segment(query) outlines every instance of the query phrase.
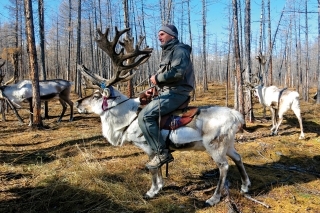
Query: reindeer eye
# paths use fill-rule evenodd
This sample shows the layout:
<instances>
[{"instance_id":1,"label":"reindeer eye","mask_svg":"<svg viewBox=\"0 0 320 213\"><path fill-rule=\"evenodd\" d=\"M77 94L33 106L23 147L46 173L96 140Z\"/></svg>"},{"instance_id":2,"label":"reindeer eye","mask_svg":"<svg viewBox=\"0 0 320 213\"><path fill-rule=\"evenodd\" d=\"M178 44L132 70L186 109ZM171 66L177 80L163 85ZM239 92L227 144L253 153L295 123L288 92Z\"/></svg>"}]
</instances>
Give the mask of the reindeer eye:
<instances>
[{"instance_id":1,"label":"reindeer eye","mask_svg":"<svg viewBox=\"0 0 320 213\"><path fill-rule=\"evenodd\" d=\"M99 93L94 93L93 95L93 99L97 99L101 98L101 94Z\"/></svg>"}]
</instances>

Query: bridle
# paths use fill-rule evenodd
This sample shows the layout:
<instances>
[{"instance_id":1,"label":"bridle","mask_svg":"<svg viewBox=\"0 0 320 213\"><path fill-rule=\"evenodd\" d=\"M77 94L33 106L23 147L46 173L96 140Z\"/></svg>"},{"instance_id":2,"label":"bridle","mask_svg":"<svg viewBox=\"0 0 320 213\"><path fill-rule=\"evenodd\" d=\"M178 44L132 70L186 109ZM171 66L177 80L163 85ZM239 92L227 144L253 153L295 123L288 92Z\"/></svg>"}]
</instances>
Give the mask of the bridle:
<instances>
[{"instance_id":1,"label":"bridle","mask_svg":"<svg viewBox=\"0 0 320 213\"><path fill-rule=\"evenodd\" d=\"M106 86L104 82L102 82L101 84L100 82L100 87L103 91L103 93L102 91L103 95L107 89L108 90L110 91L110 96L106 97L108 96L103 96L102 109L105 111L109 110L129 100L131 99L129 98L128 98L125 100L121 101L121 102L116 104L116 105L109 107L108 106L108 100L112 99L114 100L120 97L121 96L114 96L114 91L112 86Z\"/></svg>"}]
</instances>

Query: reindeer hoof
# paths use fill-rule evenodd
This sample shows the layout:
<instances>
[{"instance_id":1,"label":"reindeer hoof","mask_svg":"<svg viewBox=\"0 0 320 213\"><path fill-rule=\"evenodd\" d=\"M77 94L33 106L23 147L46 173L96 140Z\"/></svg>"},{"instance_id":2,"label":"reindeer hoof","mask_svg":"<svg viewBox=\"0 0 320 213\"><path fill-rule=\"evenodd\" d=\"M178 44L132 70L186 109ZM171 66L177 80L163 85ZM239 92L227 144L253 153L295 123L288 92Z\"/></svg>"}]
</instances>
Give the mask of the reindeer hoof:
<instances>
[{"instance_id":1,"label":"reindeer hoof","mask_svg":"<svg viewBox=\"0 0 320 213\"><path fill-rule=\"evenodd\" d=\"M279 134L275 132L271 132L270 135L271 136L275 136Z\"/></svg>"},{"instance_id":2,"label":"reindeer hoof","mask_svg":"<svg viewBox=\"0 0 320 213\"><path fill-rule=\"evenodd\" d=\"M204 207L205 208L211 207L213 205L211 205L207 202L205 202Z\"/></svg>"},{"instance_id":3,"label":"reindeer hoof","mask_svg":"<svg viewBox=\"0 0 320 213\"><path fill-rule=\"evenodd\" d=\"M144 193L143 199L146 200L150 200L151 198L149 195L145 194Z\"/></svg>"}]
</instances>

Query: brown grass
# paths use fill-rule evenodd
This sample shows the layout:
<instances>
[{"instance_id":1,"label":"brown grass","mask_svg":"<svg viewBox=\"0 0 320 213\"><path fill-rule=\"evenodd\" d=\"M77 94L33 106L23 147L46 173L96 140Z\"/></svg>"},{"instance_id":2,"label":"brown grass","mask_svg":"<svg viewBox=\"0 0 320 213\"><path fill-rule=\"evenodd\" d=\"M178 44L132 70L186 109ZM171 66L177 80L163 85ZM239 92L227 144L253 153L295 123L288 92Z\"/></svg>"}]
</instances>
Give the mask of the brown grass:
<instances>
[{"instance_id":1,"label":"brown grass","mask_svg":"<svg viewBox=\"0 0 320 213\"><path fill-rule=\"evenodd\" d=\"M239 192L241 182L236 168L231 161L228 176L229 190L224 192L222 200L218 205L208 208L203 208L203 202L212 195L218 180L218 169L206 152L174 152L175 161L169 166L169 176L166 180L166 185L158 197L146 202L142 196L150 187L150 176L144 166L148 159L142 151L130 144L120 147L113 147L102 137L100 118L95 115L84 115L76 113L74 122L68 122L69 110L61 123L56 123L61 108L58 102L49 102L51 119L43 121L49 130L30 130L27 124L20 125L11 110L7 116L8 122L0 122L0 191L0 212L138 212L202 212L230 212L230 208L237 212L320 212L320 118L319 105L315 105L313 101L307 102L301 101L306 140L298 140L299 134L298 123L292 112L287 113L278 136L269 137L270 122L269 117L263 120L260 105L255 103L254 113L257 119L256 123L248 123L245 132L237 134L236 148L242 156L246 168L252 183L250 196L271 208L243 197ZM204 94L199 92L197 99L192 105L212 104L225 105L225 91L222 85L210 85L210 91ZM27 123L28 117L26 108L18 111ZM78 98L73 94L73 101ZM233 99L228 103L232 105Z\"/></svg>"}]
</instances>

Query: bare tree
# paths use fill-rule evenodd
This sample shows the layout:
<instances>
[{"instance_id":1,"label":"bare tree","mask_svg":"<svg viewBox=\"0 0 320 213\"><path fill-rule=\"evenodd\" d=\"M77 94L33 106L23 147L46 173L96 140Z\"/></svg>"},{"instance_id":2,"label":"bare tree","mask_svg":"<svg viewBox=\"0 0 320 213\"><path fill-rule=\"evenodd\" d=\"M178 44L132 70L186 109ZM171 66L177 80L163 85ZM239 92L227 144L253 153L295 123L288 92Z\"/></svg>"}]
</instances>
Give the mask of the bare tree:
<instances>
[{"instance_id":1,"label":"bare tree","mask_svg":"<svg viewBox=\"0 0 320 213\"><path fill-rule=\"evenodd\" d=\"M31 76L32 85L33 91L33 96L32 100L33 112L34 113L32 127L42 128L43 126L41 116L41 104L40 100L39 79L38 66L37 59L37 55L35 43L34 30L33 17L32 0L24 0L25 14L26 24L27 44L27 48L29 59L29 65Z\"/></svg>"},{"instance_id":2,"label":"bare tree","mask_svg":"<svg viewBox=\"0 0 320 213\"><path fill-rule=\"evenodd\" d=\"M78 0L78 7L77 12L78 10L77 23L77 47L76 60L76 64L82 64L81 53L81 0ZM76 84L75 89L79 96L82 97L81 90L81 81L79 72L77 70L76 79Z\"/></svg>"},{"instance_id":3,"label":"bare tree","mask_svg":"<svg viewBox=\"0 0 320 213\"><path fill-rule=\"evenodd\" d=\"M130 20L129 11L128 0L123 0L124 19L125 28L129 28L130 27L129 24ZM127 89L127 95L129 98L133 97L133 92L134 94L133 87L133 83L131 78L128 82ZM131 32L129 31L127 32L126 33L126 39L129 39L131 36ZM130 74L132 74L132 70L131 69Z\"/></svg>"},{"instance_id":4,"label":"bare tree","mask_svg":"<svg viewBox=\"0 0 320 213\"><path fill-rule=\"evenodd\" d=\"M251 14L251 0L246 0L245 5L245 24L244 29L245 27L245 51L246 59L245 64L246 62L246 67L245 69L246 73L245 77L247 82L251 82L251 75L252 77L251 68L251 41ZM247 90L245 94L245 104L246 120L248 120L253 123L254 117L253 112L252 107L253 109L252 98L252 93L250 89L247 89Z\"/></svg>"},{"instance_id":5,"label":"bare tree","mask_svg":"<svg viewBox=\"0 0 320 213\"><path fill-rule=\"evenodd\" d=\"M308 30L308 9L307 5L308 1L306 0L305 1L305 25L306 29L305 32L305 40L306 38L305 47L306 51L305 60L305 74L304 78L303 95L304 101L308 101L309 97L309 92L308 94L309 88L309 47Z\"/></svg>"},{"instance_id":6,"label":"bare tree","mask_svg":"<svg viewBox=\"0 0 320 213\"><path fill-rule=\"evenodd\" d=\"M40 51L41 67L41 71L43 78L43 80L46 80L46 75L45 52L45 41L44 22L44 4L43 0L38 0L38 8L39 22L39 26L40 44ZM48 103L46 100L44 103L44 116L47 120L49 118L48 111Z\"/></svg>"},{"instance_id":7,"label":"bare tree","mask_svg":"<svg viewBox=\"0 0 320 213\"><path fill-rule=\"evenodd\" d=\"M318 82L317 95L318 93L317 98L316 104L320 104L320 94L319 96L320 92L320 0L318 0L318 59L317 64L318 64L317 68L318 78Z\"/></svg>"},{"instance_id":8,"label":"bare tree","mask_svg":"<svg viewBox=\"0 0 320 213\"><path fill-rule=\"evenodd\" d=\"M241 66L240 51L239 39L238 10L238 0L232 0L233 4L233 16L234 36L234 48L236 72L237 88L237 94L234 94L238 96L238 105L237 103L238 108L236 108L240 113L244 115L244 100L242 87L243 83L242 76L242 70Z\"/></svg>"},{"instance_id":9,"label":"bare tree","mask_svg":"<svg viewBox=\"0 0 320 213\"><path fill-rule=\"evenodd\" d=\"M70 71L71 65L70 67L71 61L71 34L72 32L71 27L71 23L72 7L71 0L69 0L69 2L68 7L69 5L68 12L69 10L68 19L68 52L67 69L67 80L70 80Z\"/></svg>"},{"instance_id":10,"label":"bare tree","mask_svg":"<svg viewBox=\"0 0 320 213\"><path fill-rule=\"evenodd\" d=\"M208 90L207 69L207 62L206 64L207 59L206 54L207 54L206 49L206 14L207 11L206 6L206 0L202 0L202 27L203 39L202 48L203 62L202 60L203 66L203 91L207 91Z\"/></svg>"},{"instance_id":11,"label":"bare tree","mask_svg":"<svg viewBox=\"0 0 320 213\"><path fill-rule=\"evenodd\" d=\"M271 29L271 22L270 5L270 0L268 0L267 6L268 14L268 36L269 50L270 54L269 55L269 70L267 70L268 74L268 80L267 78L268 85L273 85L273 78L272 61L272 54L273 50L272 46Z\"/></svg>"}]
</instances>

